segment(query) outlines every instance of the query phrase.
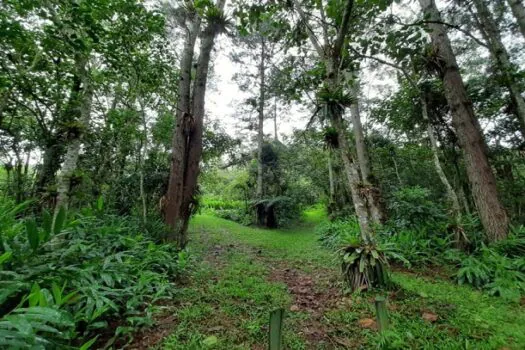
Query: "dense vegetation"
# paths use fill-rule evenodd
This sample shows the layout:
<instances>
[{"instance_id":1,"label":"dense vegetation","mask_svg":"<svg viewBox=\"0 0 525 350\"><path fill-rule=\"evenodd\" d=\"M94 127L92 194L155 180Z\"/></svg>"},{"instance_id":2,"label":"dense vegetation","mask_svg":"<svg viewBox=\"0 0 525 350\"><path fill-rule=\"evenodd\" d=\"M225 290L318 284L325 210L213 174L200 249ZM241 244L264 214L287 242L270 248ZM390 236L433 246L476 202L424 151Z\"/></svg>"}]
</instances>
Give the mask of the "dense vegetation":
<instances>
[{"instance_id":1,"label":"dense vegetation","mask_svg":"<svg viewBox=\"0 0 525 350\"><path fill-rule=\"evenodd\" d=\"M259 348L267 346L269 312L280 307L287 310L282 336L285 349L377 348L517 349L525 345L525 195L525 8L519 0L470 1L310 0L274 1L4 0L0 5L0 303L0 349L213 348ZM208 104L211 96L236 105L235 115L222 115ZM219 67L228 67L236 92L222 90ZM373 309L386 296L388 323Z\"/></svg>"}]
</instances>

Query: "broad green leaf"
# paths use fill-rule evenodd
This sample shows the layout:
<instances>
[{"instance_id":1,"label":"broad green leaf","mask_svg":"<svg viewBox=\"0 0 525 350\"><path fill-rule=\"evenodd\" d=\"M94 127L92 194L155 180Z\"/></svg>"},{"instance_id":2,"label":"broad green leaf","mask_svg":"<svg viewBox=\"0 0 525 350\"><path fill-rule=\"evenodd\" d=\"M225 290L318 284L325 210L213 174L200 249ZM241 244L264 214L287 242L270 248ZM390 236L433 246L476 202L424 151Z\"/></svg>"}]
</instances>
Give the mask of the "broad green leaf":
<instances>
[{"instance_id":1,"label":"broad green leaf","mask_svg":"<svg viewBox=\"0 0 525 350\"><path fill-rule=\"evenodd\" d=\"M56 234L60 233L64 225L67 214L67 210L63 205L59 210L58 214L57 214L54 222L53 233Z\"/></svg>"},{"instance_id":2,"label":"broad green leaf","mask_svg":"<svg viewBox=\"0 0 525 350\"><path fill-rule=\"evenodd\" d=\"M40 239L39 236L37 227L36 222L33 217L25 220L26 226L26 230L28 241L30 246L33 250L34 251L38 248Z\"/></svg>"},{"instance_id":3,"label":"broad green leaf","mask_svg":"<svg viewBox=\"0 0 525 350\"><path fill-rule=\"evenodd\" d=\"M52 220L53 220L52 216L48 210L44 210L42 214L42 219L43 233L44 233L43 237L43 241L47 241L47 240L51 234L52 228Z\"/></svg>"},{"instance_id":4,"label":"broad green leaf","mask_svg":"<svg viewBox=\"0 0 525 350\"><path fill-rule=\"evenodd\" d=\"M12 256L12 252L6 252L1 255L0 256L0 268L2 264L10 260Z\"/></svg>"},{"instance_id":5,"label":"broad green leaf","mask_svg":"<svg viewBox=\"0 0 525 350\"><path fill-rule=\"evenodd\" d=\"M81 350L87 350L95 343L98 338L98 336L96 336L85 343L78 349Z\"/></svg>"}]
</instances>

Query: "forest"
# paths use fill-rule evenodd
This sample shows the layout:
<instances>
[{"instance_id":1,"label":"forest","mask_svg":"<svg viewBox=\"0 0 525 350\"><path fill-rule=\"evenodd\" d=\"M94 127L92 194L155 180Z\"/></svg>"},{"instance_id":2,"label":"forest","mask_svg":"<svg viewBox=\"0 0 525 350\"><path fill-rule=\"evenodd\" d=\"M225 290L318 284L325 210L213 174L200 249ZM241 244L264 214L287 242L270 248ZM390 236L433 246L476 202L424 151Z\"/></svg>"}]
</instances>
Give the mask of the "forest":
<instances>
[{"instance_id":1,"label":"forest","mask_svg":"<svg viewBox=\"0 0 525 350\"><path fill-rule=\"evenodd\" d=\"M525 338L525 4L517 0L1 0L0 15L0 349L440 349L524 349Z\"/></svg>"}]
</instances>

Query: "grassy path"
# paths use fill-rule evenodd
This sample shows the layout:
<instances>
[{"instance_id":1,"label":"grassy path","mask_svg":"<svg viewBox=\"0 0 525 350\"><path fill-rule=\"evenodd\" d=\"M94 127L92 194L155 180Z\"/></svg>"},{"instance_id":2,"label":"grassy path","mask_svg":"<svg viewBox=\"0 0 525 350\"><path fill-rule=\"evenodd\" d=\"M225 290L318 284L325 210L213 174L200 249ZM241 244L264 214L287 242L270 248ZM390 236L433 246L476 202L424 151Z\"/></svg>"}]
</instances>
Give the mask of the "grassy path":
<instances>
[{"instance_id":1,"label":"grassy path","mask_svg":"<svg viewBox=\"0 0 525 350\"><path fill-rule=\"evenodd\" d=\"M489 297L468 287L460 287L445 281L431 280L410 274L395 273L394 278L401 288L388 294L392 330L383 335L378 334L374 322L373 295L344 295L334 255L319 246L312 226L322 218L320 213L313 211L305 213L305 224L292 230L267 230L245 227L229 221L205 215L195 217L191 226L192 269L188 280L181 290L175 306L165 322L169 325L169 334L157 347L161 349L266 349L268 315L273 308L282 307L288 310L285 322L284 341L286 349L363 349L383 347L405 349L525 349L525 315L523 306L507 303L497 298ZM161 325L157 334L167 334Z\"/></svg>"}]
</instances>

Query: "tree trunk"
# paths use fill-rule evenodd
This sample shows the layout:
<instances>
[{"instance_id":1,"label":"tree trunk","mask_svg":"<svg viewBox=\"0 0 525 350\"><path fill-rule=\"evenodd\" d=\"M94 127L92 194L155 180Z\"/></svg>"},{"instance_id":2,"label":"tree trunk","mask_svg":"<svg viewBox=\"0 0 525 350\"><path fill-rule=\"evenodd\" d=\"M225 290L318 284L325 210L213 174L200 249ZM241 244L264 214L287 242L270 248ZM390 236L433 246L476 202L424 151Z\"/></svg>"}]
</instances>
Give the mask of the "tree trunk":
<instances>
[{"instance_id":1,"label":"tree trunk","mask_svg":"<svg viewBox=\"0 0 525 350\"><path fill-rule=\"evenodd\" d=\"M332 159L332 152L331 148L328 148L328 152L327 156L328 162L327 167L328 165L329 181L329 200L331 206L334 201L335 201L335 182L333 170Z\"/></svg>"},{"instance_id":2,"label":"tree trunk","mask_svg":"<svg viewBox=\"0 0 525 350\"><path fill-rule=\"evenodd\" d=\"M507 0L508 3L517 22L522 35L525 39L525 7L523 4L522 0Z\"/></svg>"},{"instance_id":3,"label":"tree trunk","mask_svg":"<svg viewBox=\"0 0 525 350\"><path fill-rule=\"evenodd\" d=\"M509 91L510 95L515 107L515 112L518 119L523 137L525 138L525 100L521 94L521 90L516 78L516 69L511 62L507 51L502 41L498 26L488 8L485 0L473 0L477 13L477 22L480 30L487 44L505 84Z\"/></svg>"},{"instance_id":4,"label":"tree trunk","mask_svg":"<svg viewBox=\"0 0 525 350\"><path fill-rule=\"evenodd\" d=\"M466 170L472 189L473 197L483 226L486 232L488 241L496 241L507 237L509 222L506 212L498 196L495 177L489 163L486 151L486 145L477 120L474 114L471 102L468 97L451 45L434 0L419 0L425 16L432 22L428 24L440 71L440 77L443 82L445 95L451 111L453 124L457 132L458 140L464 154Z\"/></svg>"},{"instance_id":5,"label":"tree trunk","mask_svg":"<svg viewBox=\"0 0 525 350\"><path fill-rule=\"evenodd\" d=\"M363 184L364 192L370 209L371 219L374 224L379 225L385 221L385 208L382 202L382 198L381 193L371 172L370 160L368 150L365 141L363 129L360 116L357 82L351 86L351 91L354 102L350 107L351 116L353 128L353 132L355 140L357 157L359 162L359 167Z\"/></svg>"},{"instance_id":6,"label":"tree trunk","mask_svg":"<svg viewBox=\"0 0 525 350\"><path fill-rule=\"evenodd\" d=\"M82 136L89 124L93 92L87 67L87 57L77 57L75 62L76 68L76 73L80 79L82 84L81 89L77 96L77 101L68 112L72 121L75 126L75 130L68 130L68 142L66 146L66 153L57 182L57 198L56 202L53 223L59 211L63 207L68 208L70 185L72 176L77 167L77 163L82 141Z\"/></svg>"},{"instance_id":7,"label":"tree trunk","mask_svg":"<svg viewBox=\"0 0 525 350\"><path fill-rule=\"evenodd\" d=\"M184 176L186 168L187 146L189 134L189 126L193 118L191 115L191 78L195 43L200 29L201 19L194 13L188 28L180 63L180 73L178 88L179 97L177 103L177 107L176 124L174 130L172 152L172 158L168 188L166 195L165 207L163 211L166 224L170 226L171 230L167 238L170 240L177 241L182 248L184 237L183 229L184 225L184 217L182 211L182 202L184 187Z\"/></svg>"},{"instance_id":8,"label":"tree trunk","mask_svg":"<svg viewBox=\"0 0 525 350\"><path fill-rule=\"evenodd\" d=\"M176 242L181 249L187 244L187 230L190 217L195 207L195 201L194 196L196 192L199 172L199 165L202 154L202 141L205 93L210 60L215 38L221 29L218 24L210 22L202 33L200 50L193 88L191 92L191 72L193 60L195 43L200 26L200 20L196 17L192 20L187 36L181 61L181 67L179 87L178 115L174 132L172 160L168 190L166 195L165 220L171 229L167 238ZM221 12L224 6L225 0L218 0L216 6Z\"/></svg>"},{"instance_id":9,"label":"tree trunk","mask_svg":"<svg viewBox=\"0 0 525 350\"><path fill-rule=\"evenodd\" d=\"M448 198L452 206L453 216L457 225L461 222L461 209L458 198L443 169L440 162L439 157L439 151L433 128L428 116L428 112L426 100L423 96L421 99L422 109L422 114L423 118L427 123L427 131L430 142L432 152L433 156L434 165L436 169L437 174L445 188Z\"/></svg>"},{"instance_id":10,"label":"tree trunk","mask_svg":"<svg viewBox=\"0 0 525 350\"><path fill-rule=\"evenodd\" d=\"M263 196L263 164L264 120L265 92L265 47L265 43L264 38L261 38L261 54L259 68L259 76L260 80L259 93L258 124L257 147L257 178L256 197L260 200Z\"/></svg>"},{"instance_id":11,"label":"tree trunk","mask_svg":"<svg viewBox=\"0 0 525 350\"><path fill-rule=\"evenodd\" d=\"M366 203L365 199L362 193L362 187L357 164L354 161L351 154L348 142L345 135L345 130L342 118L342 114L335 113L331 118L332 124L337 133L340 154L343 162L344 170L348 183L355 211L360 228L362 240L366 243L370 242L372 237L372 232L369 219L370 215Z\"/></svg>"},{"instance_id":12,"label":"tree trunk","mask_svg":"<svg viewBox=\"0 0 525 350\"><path fill-rule=\"evenodd\" d=\"M145 224L147 220L147 205L146 196L144 188L144 162L147 152L147 143L148 131L147 126L146 115L143 103L140 100L139 103L141 110L141 118L143 130L143 134L141 136L139 154L139 188L141 200L142 208L142 214L143 224Z\"/></svg>"},{"instance_id":13,"label":"tree trunk","mask_svg":"<svg viewBox=\"0 0 525 350\"><path fill-rule=\"evenodd\" d=\"M274 140L277 141L279 140L278 135L277 115L277 102L275 96L274 98Z\"/></svg>"}]
</instances>

